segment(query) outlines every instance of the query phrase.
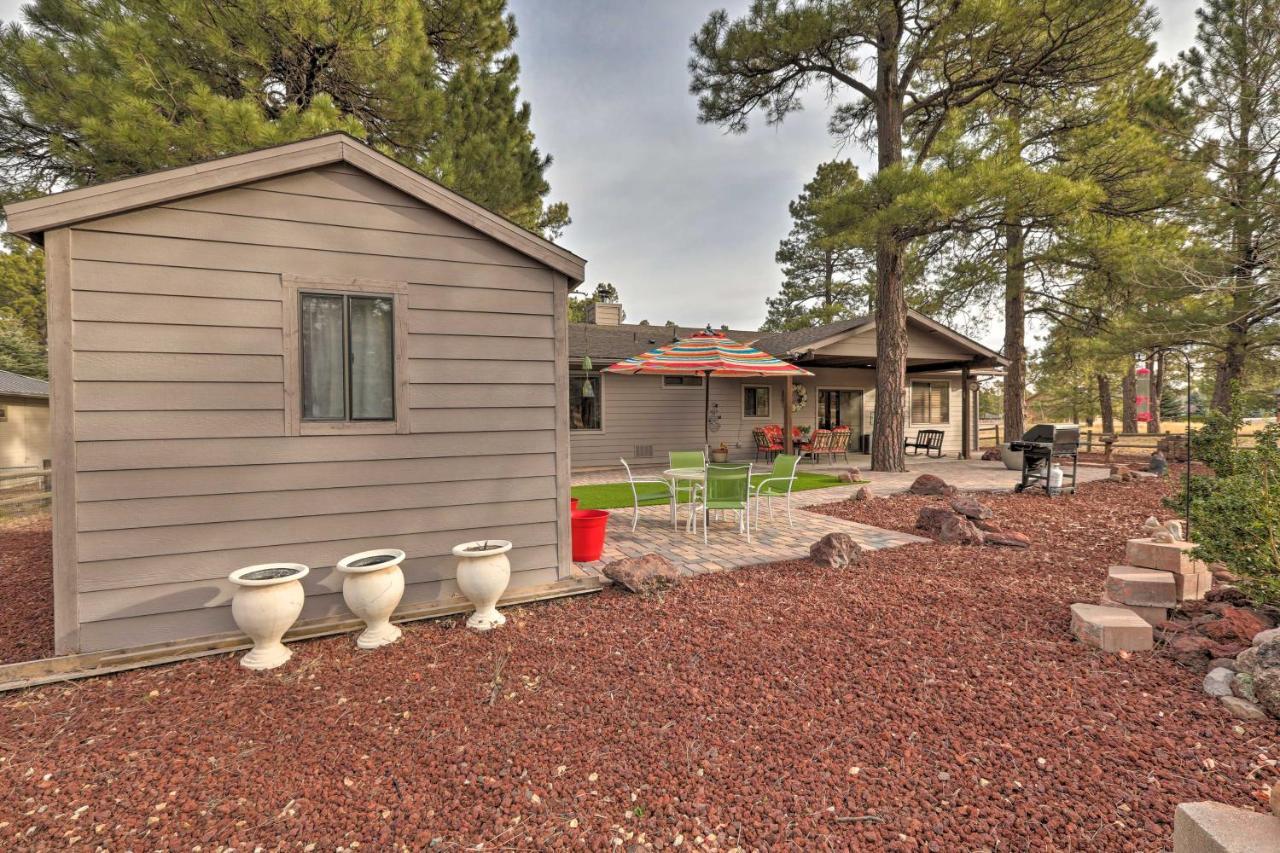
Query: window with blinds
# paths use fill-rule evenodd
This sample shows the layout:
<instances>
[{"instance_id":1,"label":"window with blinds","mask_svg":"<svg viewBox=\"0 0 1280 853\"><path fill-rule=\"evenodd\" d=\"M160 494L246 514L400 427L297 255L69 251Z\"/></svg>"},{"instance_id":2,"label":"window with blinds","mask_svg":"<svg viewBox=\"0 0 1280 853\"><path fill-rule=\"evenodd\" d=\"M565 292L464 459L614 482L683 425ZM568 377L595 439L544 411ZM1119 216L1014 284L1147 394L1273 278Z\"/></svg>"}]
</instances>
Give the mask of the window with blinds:
<instances>
[{"instance_id":1,"label":"window with blinds","mask_svg":"<svg viewBox=\"0 0 1280 853\"><path fill-rule=\"evenodd\" d=\"M949 404L950 384L946 382L912 382L911 387L911 421L915 424L949 424Z\"/></svg>"}]
</instances>

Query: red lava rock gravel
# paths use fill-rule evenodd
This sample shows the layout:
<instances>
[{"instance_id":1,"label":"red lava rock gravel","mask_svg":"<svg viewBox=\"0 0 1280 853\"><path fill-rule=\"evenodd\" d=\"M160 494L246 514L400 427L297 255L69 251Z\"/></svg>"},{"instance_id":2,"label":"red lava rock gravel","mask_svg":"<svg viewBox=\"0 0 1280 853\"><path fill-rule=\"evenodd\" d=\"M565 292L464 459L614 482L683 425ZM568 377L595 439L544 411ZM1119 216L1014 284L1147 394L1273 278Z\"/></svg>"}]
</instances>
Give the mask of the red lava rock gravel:
<instances>
[{"instance_id":1,"label":"red lava rock gravel","mask_svg":"<svg viewBox=\"0 0 1280 853\"><path fill-rule=\"evenodd\" d=\"M9 663L47 657L53 654L53 620L52 563L50 533L50 517L47 512L0 522L0 663Z\"/></svg>"},{"instance_id":2,"label":"red lava rock gravel","mask_svg":"<svg viewBox=\"0 0 1280 853\"><path fill-rule=\"evenodd\" d=\"M1167 850L1177 802L1212 799L1263 809L1255 793L1277 779L1273 767L1249 774L1280 746L1276 722L1237 723L1199 688L1199 678L1157 654L1105 655L1070 640L1068 604L1098 597L1107 563L1120 557L1123 538L1159 505L1160 485L1103 483L1073 498L991 497L997 519L1032 536L1027 551L931 544L874 552L847 569L820 569L803 560L704 576L652 597L614 592L509 610L509 625L484 636L466 632L458 619L407 626L402 644L359 653L350 635L296 645L294 660L281 671L253 675L229 655L0 696L0 843L12 848L215 849L399 848L474 846L517 848L683 848L930 850ZM904 529L913 523L920 497L871 500L863 516Z\"/></svg>"}]
</instances>

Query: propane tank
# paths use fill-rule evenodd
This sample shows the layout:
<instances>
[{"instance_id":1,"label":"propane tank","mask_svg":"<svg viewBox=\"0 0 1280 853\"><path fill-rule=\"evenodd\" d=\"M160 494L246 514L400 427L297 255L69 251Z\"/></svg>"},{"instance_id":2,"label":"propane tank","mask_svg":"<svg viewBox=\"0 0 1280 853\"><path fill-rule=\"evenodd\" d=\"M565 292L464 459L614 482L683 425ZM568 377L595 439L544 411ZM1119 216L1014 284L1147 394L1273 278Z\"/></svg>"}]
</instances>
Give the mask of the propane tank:
<instances>
[{"instance_id":1,"label":"propane tank","mask_svg":"<svg viewBox=\"0 0 1280 853\"><path fill-rule=\"evenodd\" d=\"M1063 470L1060 464L1054 463L1050 470L1048 484L1051 491L1056 491L1062 487L1064 475Z\"/></svg>"}]
</instances>

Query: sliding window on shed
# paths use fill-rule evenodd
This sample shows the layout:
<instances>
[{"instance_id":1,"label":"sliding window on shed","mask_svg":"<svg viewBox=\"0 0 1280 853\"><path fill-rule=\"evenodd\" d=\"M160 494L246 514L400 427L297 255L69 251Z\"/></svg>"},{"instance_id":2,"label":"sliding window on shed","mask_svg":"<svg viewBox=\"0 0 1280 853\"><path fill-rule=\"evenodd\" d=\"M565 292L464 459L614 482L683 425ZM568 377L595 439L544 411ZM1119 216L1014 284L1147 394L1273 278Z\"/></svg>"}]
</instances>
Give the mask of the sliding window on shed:
<instances>
[{"instance_id":1,"label":"sliding window on shed","mask_svg":"<svg viewBox=\"0 0 1280 853\"><path fill-rule=\"evenodd\" d=\"M345 422L392 421L396 419L395 330L394 301L390 295L301 292L299 296L299 323L301 358L301 400L303 421Z\"/></svg>"}]
</instances>

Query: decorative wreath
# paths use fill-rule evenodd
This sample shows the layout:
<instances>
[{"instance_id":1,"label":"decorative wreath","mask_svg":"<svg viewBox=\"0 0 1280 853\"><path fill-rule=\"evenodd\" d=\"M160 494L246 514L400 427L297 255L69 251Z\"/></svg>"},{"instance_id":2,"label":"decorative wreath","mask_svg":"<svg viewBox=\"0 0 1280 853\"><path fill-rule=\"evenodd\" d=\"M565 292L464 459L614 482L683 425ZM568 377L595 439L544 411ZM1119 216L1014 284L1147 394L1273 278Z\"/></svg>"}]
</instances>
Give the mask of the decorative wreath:
<instances>
[{"instance_id":1,"label":"decorative wreath","mask_svg":"<svg viewBox=\"0 0 1280 853\"><path fill-rule=\"evenodd\" d=\"M799 412L805 405L807 401L807 388L803 385L796 385L793 387L792 400L792 408L793 412Z\"/></svg>"}]
</instances>

